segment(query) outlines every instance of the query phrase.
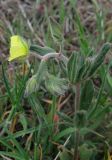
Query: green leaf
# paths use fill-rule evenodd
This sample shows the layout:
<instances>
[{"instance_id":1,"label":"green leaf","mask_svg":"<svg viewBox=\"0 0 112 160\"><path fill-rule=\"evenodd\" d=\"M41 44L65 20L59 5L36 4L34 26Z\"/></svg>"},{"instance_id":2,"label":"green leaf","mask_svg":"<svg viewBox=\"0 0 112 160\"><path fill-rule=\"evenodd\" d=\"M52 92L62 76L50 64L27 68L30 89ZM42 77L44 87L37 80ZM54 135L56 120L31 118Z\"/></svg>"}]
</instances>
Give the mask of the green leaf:
<instances>
[{"instance_id":1,"label":"green leaf","mask_svg":"<svg viewBox=\"0 0 112 160\"><path fill-rule=\"evenodd\" d=\"M94 89L93 84L91 80L87 80L83 85L81 92L80 107L81 109L88 110L89 106L90 107L92 100L92 99L94 95Z\"/></svg>"},{"instance_id":2,"label":"green leaf","mask_svg":"<svg viewBox=\"0 0 112 160\"><path fill-rule=\"evenodd\" d=\"M19 142L15 139L13 138L11 139L18 150L18 151L24 158L27 157L25 150L22 148L21 144L19 144Z\"/></svg>"},{"instance_id":3,"label":"green leaf","mask_svg":"<svg viewBox=\"0 0 112 160\"><path fill-rule=\"evenodd\" d=\"M27 120L25 114L20 114L20 119L19 120L22 125L24 130L26 130L28 125L27 122Z\"/></svg>"},{"instance_id":4,"label":"green leaf","mask_svg":"<svg viewBox=\"0 0 112 160\"><path fill-rule=\"evenodd\" d=\"M40 55L43 56L49 53L55 52L55 50L49 47L45 47L47 46L43 47L36 45L31 45L30 48L30 50L35 52Z\"/></svg>"},{"instance_id":5,"label":"green leaf","mask_svg":"<svg viewBox=\"0 0 112 160\"><path fill-rule=\"evenodd\" d=\"M38 143L34 143L34 160L39 160L39 148L37 144Z\"/></svg>"},{"instance_id":6,"label":"green leaf","mask_svg":"<svg viewBox=\"0 0 112 160\"><path fill-rule=\"evenodd\" d=\"M56 108L57 110L56 105L57 105L56 96L53 96L52 99L52 104L50 106L50 110L48 114L47 115L47 119L50 125L50 123L53 123L54 117L54 116L56 113Z\"/></svg>"},{"instance_id":7,"label":"green leaf","mask_svg":"<svg viewBox=\"0 0 112 160\"><path fill-rule=\"evenodd\" d=\"M91 148L86 144L85 143L79 147L80 160L90 160L94 152L93 148Z\"/></svg>"},{"instance_id":8,"label":"green leaf","mask_svg":"<svg viewBox=\"0 0 112 160\"><path fill-rule=\"evenodd\" d=\"M39 68L36 74L36 78L38 83L40 83L46 76L46 74L48 70L47 66L47 62L43 60L42 60L39 66Z\"/></svg>"},{"instance_id":9,"label":"green leaf","mask_svg":"<svg viewBox=\"0 0 112 160\"><path fill-rule=\"evenodd\" d=\"M9 156L7 157L13 158L17 160L27 160L23 158L21 154L20 156L19 152L18 154L13 152L0 151L0 155Z\"/></svg>"},{"instance_id":10,"label":"green leaf","mask_svg":"<svg viewBox=\"0 0 112 160\"><path fill-rule=\"evenodd\" d=\"M107 77L107 79L110 86L112 87L112 78L108 72Z\"/></svg>"},{"instance_id":11,"label":"green leaf","mask_svg":"<svg viewBox=\"0 0 112 160\"><path fill-rule=\"evenodd\" d=\"M77 112L75 116L75 122L77 127L80 128L84 127L86 125L87 121L86 113L88 113L84 110L81 110L77 111Z\"/></svg>"},{"instance_id":12,"label":"green leaf","mask_svg":"<svg viewBox=\"0 0 112 160\"><path fill-rule=\"evenodd\" d=\"M96 128L101 125L101 124L105 118L105 115L109 112L109 108L107 105L106 107L98 106L94 113L94 115L93 113L89 119L90 120L92 120L90 121L94 123L91 123L91 128Z\"/></svg>"},{"instance_id":13,"label":"green leaf","mask_svg":"<svg viewBox=\"0 0 112 160\"><path fill-rule=\"evenodd\" d=\"M69 118L71 117L67 115L64 113L60 112L56 113L58 114L60 118L61 118L65 121L70 123L73 124L73 122L72 118Z\"/></svg>"},{"instance_id":14,"label":"green leaf","mask_svg":"<svg viewBox=\"0 0 112 160\"><path fill-rule=\"evenodd\" d=\"M82 136L91 135L89 134L94 135L103 139L106 138L104 136L99 133L95 131L94 132L94 128L93 130L91 126L89 128L85 127L81 128L80 131L80 135Z\"/></svg>"},{"instance_id":15,"label":"green leaf","mask_svg":"<svg viewBox=\"0 0 112 160\"><path fill-rule=\"evenodd\" d=\"M84 75L86 65L84 64L80 64L79 68L78 69L76 78L76 82L82 81L83 79L83 73Z\"/></svg>"},{"instance_id":16,"label":"green leaf","mask_svg":"<svg viewBox=\"0 0 112 160\"><path fill-rule=\"evenodd\" d=\"M2 64L2 75L5 87L7 91L9 97L12 103L13 103L14 100L12 94L11 95L10 85L5 73L4 66Z\"/></svg>"},{"instance_id":17,"label":"green leaf","mask_svg":"<svg viewBox=\"0 0 112 160\"><path fill-rule=\"evenodd\" d=\"M1 138L3 137L0 137L0 143L6 147L8 147L6 148L12 150L10 151L15 151L15 149L9 144L11 143L9 143L5 140Z\"/></svg>"},{"instance_id":18,"label":"green leaf","mask_svg":"<svg viewBox=\"0 0 112 160\"><path fill-rule=\"evenodd\" d=\"M92 61L88 60L88 57L85 61L84 66L85 64L84 69L84 70L82 74L82 80L85 79L89 78L87 77L89 70L91 66L91 62Z\"/></svg>"},{"instance_id":19,"label":"green leaf","mask_svg":"<svg viewBox=\"0 0 112 160\"><path fill-rule=\"evenodd\" d=\"M19 87L17 95L18 102L19 104L24 95L24 93L26 86L28 80L32 69L33 64L32 66L31 64L29 71L26 76L25 75L22 82L21 78L19 82L16 83L19 84ZM21 85L18 83L21 82Z\"/></svg>"},{"instance_id":20,"label":"green leaf","mask_svg":"<svg viewBox=\"0 0 112 160\"><path fill-rule=\"evenodd\" d=\"M51 37L52 41L56 42L54 43L59 43L60 42L61 43L63 39L62 28L58 22L53 19L49 17L47 17L48 23L48 29L49 37Z\"/></svg>"},{"instance_id":21,"label":"green leaf","mask_svg":"<svg viewBox=\"0 0 112 160\"><path fill-rule=\"evenodd\" d=\"M97 109L99 105L100 100L102 96L103 91L105 83L106 75L107 75L107 71L105 71L103 77L102 83L97 97L96 101L88 112L88 116L87 114L88 119L93 116Z\"/></svg>"},{"instance_id":22,"label":"green leaf","mask_svg":"<svg viewBox=\"0 0 112 160\"><path fill-rule=\"evenodd\" d=\"M84 64L84 57L79 53L73 53L70 58L68 62L67 67L68 77L71 83L76 83L81 80L81 77L84 70L85 65Z\"/></svg>"},{"instance_id":23,"label":"green leaf","mask_svg":"<svg viewBox=\"0 0 112 160\"><path fill-rule=\"evenodd\" d=\"M91 65L89 70L88 71L87 76L92 76L94 73L100 66L103 62L106 55L110 49L110 43L105 43L101 49L100 53L97 55L91 58L86 59L91 62Z\"/></svg>"},{"instance_id":24,"label":"green leaf","mask_svg":"<svg viewBox=\"0 0 112 160\"><path fill-rule=\"evenodd\" d=\"M14 152L12 153L15 153L15 157L17 155L21 155L24 160L27 159L28 159L28 155L26 151L25 153L25 151L15 138L12 136L14 135L9 133L10 137L10 142L9 142L4 139L0 138L0 143L1 143L6 147L8 147L6 148L10 150ZM8 153L8 154L12 152L5 152L3 153ZM13 143L12 147L11 144L11 143ZM13 157L12 155L11 157Z\"/></svg>"},{"instance_id":25,"label":"green leaf","mask_svg":"<svg viewBox=\"0 0 112 160\"><path fill-rule=\"evenodd\" d=\"M65 1L61 0L61 3L59 11L60 23L63 25L66 14L64 3L64 2Z\"/></svg>"},{"instance_id":26,"label":"green leaf","mask_svg":"<svg viewBox=\"0 0 112 160\"><path fill-rule=\"evenodd\" d=\"M47 123L45 112L43 108L43 107L38 99L33 95L31 96L30 96L28 100L29 100L29 104L30 103L32 108L34 112L40 120L42 119Z\"/></svg>"},{"instance_id":27,"label":"green leaf","mask_svg":"<svg viewBox=\"0 0 112 160\"><path fill-rule=\"evenodd\" d=\"M68 70L68 77L71 83L72 81L72 84L75 80L76 68L77 59L78 57L78 53L73 53L70 58L68 62L67 68Z\"/></svg>"},{"instance_id":28,"label":"green leaf","mask_svg":"<svg viewBox=\"0 0 112 160\"><path fill-rule=\"evenodd\" d=\"M67 151L66 149L62 149L64 150L60 153L59 158L60 156L60 160L71 160L72 157L70 155Z\"/></svg>"},{"instance_id":29,"label":"green leaf","mask_svg":"<svg viewBox=\"0 0 112 160\"><path fill-rule=\"evenodd\" d=\"M71 134L75 132L76 130L76 128L70 127L62 131L60 131L60 134L59 132L56 136L55 135L53 139L55 140L53 141L58 141L59 139L63 137Z\"/></svg>"},{"instance_id":30,"label":"green leaf","mask_svg":"<svg viewBox=\"0 0 112 160\"><path fill-rule=\"evenodd\" d=\"M112 77L109 72L111 71L112 63L112 61L110 61L108 69L107 78L109 84L112 88Z\"/></svg>"},{"instance_id":31,"label":"green leaf","mask_svg":"<svg viewBox=\"0 0 112 160\"><path fill-rule=\"evenodd\" d=\"M54 94L62 95L67 91L68 87L67 81L63 78L59 78L54 76L55 75L48 74L46 80L45 81L45 85L49 92L52 92L50 93Z\"/></svg>"},{"instance_id":32,"label":"green leaf","mask_svg":"<svg viewBox=\"0 0 112 160\"><path fill-rule=\"evenodd\" d=\"M89 46L87 38L86 39L84 28L81 22L80 16L76 10L75 9L75 13L74 11L76 26L78 31L79 37L79 41L81 48L81 52L84 56L88 55L89 51Z\"/></svg>"}]
</instances>

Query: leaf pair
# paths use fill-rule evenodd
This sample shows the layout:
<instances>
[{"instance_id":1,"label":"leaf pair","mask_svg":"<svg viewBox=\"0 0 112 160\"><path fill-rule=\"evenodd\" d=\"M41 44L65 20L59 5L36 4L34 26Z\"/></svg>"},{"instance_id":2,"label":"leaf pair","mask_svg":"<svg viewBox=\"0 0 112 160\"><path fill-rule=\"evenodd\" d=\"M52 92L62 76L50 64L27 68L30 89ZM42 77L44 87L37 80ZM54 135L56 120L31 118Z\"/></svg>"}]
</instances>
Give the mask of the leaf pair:
<instances>
[{"instance_id":1,"label":"leaf pair","mask_svg":"<svg viewBox=\"0 0 112 160\"><path fill-rule=\"evenodd\" d=\"M110 44L109 43L105 43L101 49L100 53L97 55L88 59L91 63L91 65L88 71L87 75L88 77L93 75L94 73L100 66L103 62L106 55L110 49Z\"/></svg>"},{"instance_id":2,"label":"leaf pair","mask_svg":"<svg viewBox=\"0 0 112 160\"><path fill-rule=\"evenodd\" d=\"M68 75L68 79L69 77L70 82L74 84L86 79L93 75L98 68L100 67L103 62L106 55L110 48L110 44L109 43L105 43L102 48L99 54L97 55L96 55L89 57L84 58L80 53L73 53L70 58L68 62L67 69Z\"/></svg>"},{"instance_id":3,"label":"leaf pair","mask_svg":"<svg viewBox=\"0 0 112 160\"><path fill-rule=\"evenodd\" d=\"M67 81L63 78L59 78L53 75L52 75L49 73L48 72L47 62L43 60L42 60L40 64L39 68L36 74L34 75L28 80L25 92L25 96L27 96L38 90L43 80L45 82L45 86L48 91L53 94L57 94L61 95L65 93L65 92L68 88Z\"/></svg>"}]
</instances>

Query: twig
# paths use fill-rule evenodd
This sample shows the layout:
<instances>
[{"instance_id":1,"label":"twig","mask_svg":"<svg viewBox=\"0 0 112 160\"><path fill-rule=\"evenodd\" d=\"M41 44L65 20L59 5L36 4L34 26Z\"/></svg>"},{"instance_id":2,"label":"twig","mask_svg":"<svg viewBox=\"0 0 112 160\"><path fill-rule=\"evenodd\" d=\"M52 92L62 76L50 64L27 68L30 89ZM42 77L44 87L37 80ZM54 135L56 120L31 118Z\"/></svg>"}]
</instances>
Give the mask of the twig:
<instances>
[{"instance_id":1,"label":"twig","mask_svg":"<svg viewBox=\"0 0 112 160\"><path fill-rule=\"evenodd\" d=\"M69 140L71 137L71 135L70 135L65 142L62 147L65 147L69 141ZM61 152L60 150L54 160L58 160L57 159L59 156Z\"/></svg>"},{"instance_id":2,"label":"twig","mask_svg":"<svg viewBox=\"0 0 112 160\"><path fill-rule=\"evenodd\" d=\"M6 160L13 160L3 155L0 156L2 157Z\"/></svg>"},{"instance_id":3,"label":"twig","mask_svg":"<svg viewBox=\"0 0 112 160\"><path fill-rule=\"evenodd\" d=\"M63 107L63 105L67 103L67 101L71 98L72 94L70 94L63 102L59 104L59 109Z\"/></svg>"}]
</instances>

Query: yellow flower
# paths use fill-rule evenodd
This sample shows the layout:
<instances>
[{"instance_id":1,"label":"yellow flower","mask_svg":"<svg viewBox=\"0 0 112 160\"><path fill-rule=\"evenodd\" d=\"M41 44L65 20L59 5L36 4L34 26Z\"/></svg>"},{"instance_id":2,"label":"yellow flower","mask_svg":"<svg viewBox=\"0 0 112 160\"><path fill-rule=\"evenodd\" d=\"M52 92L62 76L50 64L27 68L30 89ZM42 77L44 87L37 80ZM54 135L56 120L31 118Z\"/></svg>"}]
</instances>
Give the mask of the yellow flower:
<instances>
[{"instance_id":1,"label":"yellow flower","mask_svg":"<svg viewBox=\"0 0 112 160\"><path fill-rule=\"evenodd\" d=\"M11 37L11 42L10 46L11 44L10 49L10 54L9 61L15 60L16 59L20 59L28 56L29 52L29 48L28 45L24 39L18 35L15 35Z\"/></svg>"}]
</instances>

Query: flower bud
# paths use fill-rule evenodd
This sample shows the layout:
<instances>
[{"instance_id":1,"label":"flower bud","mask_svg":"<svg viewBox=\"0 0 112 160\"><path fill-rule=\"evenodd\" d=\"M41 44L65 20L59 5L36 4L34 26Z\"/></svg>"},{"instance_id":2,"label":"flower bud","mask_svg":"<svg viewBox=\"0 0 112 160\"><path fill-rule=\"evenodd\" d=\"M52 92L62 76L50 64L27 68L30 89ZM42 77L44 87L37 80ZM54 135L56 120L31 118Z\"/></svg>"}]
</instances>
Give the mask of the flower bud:
<instances>
[{"instance_id":1,"label":"flower bud","mask_svg":"<svg viewBox=\"0 0 112 160\"><path fill-rule=\"evenodd\" d=\"M37 82L37 80L36 75L33 75L28 81L27 83L25 92L25 96L28 96L34 92L36 92L38 90L39 86Z\"/></svg>"}]
</instances>

